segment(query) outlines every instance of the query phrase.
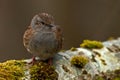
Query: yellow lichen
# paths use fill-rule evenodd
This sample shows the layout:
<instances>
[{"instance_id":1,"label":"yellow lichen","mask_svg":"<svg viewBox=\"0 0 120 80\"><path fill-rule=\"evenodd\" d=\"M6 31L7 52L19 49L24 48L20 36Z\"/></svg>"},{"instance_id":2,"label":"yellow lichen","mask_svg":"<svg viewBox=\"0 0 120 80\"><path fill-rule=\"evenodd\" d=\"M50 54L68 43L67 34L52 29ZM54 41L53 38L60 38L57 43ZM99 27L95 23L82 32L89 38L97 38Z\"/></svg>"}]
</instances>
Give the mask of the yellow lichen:
<instances>
[{"instance_id":1,"label":"yellow lichen","mask_svg":"<svg viewBox=\"0 0 120 80\"><path fill-rule=\"evenodd\" d=\"M21 80L22 77L24 77L24 72L23 68L24 64L24 61L20 60L9 60L3 63L0 63L0 80Z\"/></svg>"},{"instance_id":2,"label":"yellow lichen","mask_svg":"<svg viewBox=\"0 0 120 80\"><path fill-rule=\"evenodd\" d=\"M60 52L65 52L67 50L60 50Z\"/></svg>"},{"instance_id":3,"label":"yellow lichen","mask_svg":"<svg viewBox=\"0 0 120 80\"><path fill-rule=\"evenodd\" d=\"M57 80L58 76L57 72L55 71L54 67L42 62L41 62L34 64L30 69L31 80Z\"/></svg>"},{"instance_id":4,"label":"yellow lichen","mask_svg":"<svg viewBox=\"0 0 120 80\"><path fill-rule=\"evenodd\" d=\"M73 51L77 51L77 48L72 47L70 50Z\"/></svg>"},{"instance_id":5,"label":"yellow lichen","mask_svg":"<svg viewBox=\"0 0 120 80\"><path fill-rule=\"evenodd\" d=\"M98 48L99 49L103 47L103 46L102 42L98 41L94 41L93 39L93 41L89 40L84 40L82 44L80 44L80 47L89 48L89 49Z\"/></svg>"},{"instance_id":6,"label":"yellow lichen","mask_svg":"<svg viewBox=\"0 0 120 80\"><path fill-rule=\"evenodd\" d=\"M117 77L112 80L120 80L120 77Z\"/></svg>"},{"instance_id":7,"label":"yellow lichen","mask_svg":"<svg viewBox=\"0 0 120 80\"><path fill-rule=\"evenodd\" d=\"M88 58L82 55L76 55L78 56L73 56L71 59L71 64L76 66L77 67L82 68L89 62Z\"/></svg>"},{"instance_id":8,"label":"yellow lichen","mask_svg":"<svg viewBox=\"0 0 120 80\"><path fill-rule=\"evenodd\" d=\"M94 80L106 80L104 78L100 76L96 76L96 79Z\"/></svg>"},{"instance_id":9,"label":"yellow lichen","mask_svg":"<svg viewBox=\"0 0 120 80\"><path fill-rule=\"evenodd\" d=\"M108 40L114 40L116 38L114 37L109 37Z\"/></svg>"}]
</instances>

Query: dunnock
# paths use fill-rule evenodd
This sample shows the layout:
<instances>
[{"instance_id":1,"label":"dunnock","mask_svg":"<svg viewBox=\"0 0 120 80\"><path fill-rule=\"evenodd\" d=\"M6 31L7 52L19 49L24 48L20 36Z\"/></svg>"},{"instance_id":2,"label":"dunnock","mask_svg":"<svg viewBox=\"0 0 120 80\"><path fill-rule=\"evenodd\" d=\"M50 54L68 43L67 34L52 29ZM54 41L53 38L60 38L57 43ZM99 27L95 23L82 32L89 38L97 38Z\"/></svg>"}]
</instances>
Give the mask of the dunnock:
<instances>
[{"instance_id":1,"label":"dunnock","mask_svg":"<svg viewBox=\"0 0 120 80\"><path fill-rule=\"evenodd\" d=\"M60 26L55 25L54 22L53 17L50 15L46 13L40 13L36 15L35 15L31 21L30 27L29 25L23 36L23 41L24 45L28 52L32 53L34 57L35 56L37 56L41 59L39 60L44 60L42 61L50 59L62 48L62 44L63 40L62 33Z\"/></svg>"}]
</instances>

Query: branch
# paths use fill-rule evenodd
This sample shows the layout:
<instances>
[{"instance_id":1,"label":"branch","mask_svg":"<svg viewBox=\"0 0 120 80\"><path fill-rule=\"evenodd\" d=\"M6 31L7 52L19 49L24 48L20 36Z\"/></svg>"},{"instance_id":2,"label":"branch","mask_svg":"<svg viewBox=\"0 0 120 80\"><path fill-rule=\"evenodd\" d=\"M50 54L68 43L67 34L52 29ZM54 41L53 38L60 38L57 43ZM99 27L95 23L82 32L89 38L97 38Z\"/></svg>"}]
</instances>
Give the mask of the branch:
<instances>
[{"instance_id":1,"label":"branch","mask_svg":"<svg viewBox=\"0 0 120 80\"><path fill-rule=\"evenodd\" d=\"M113 71L119 69L120 69L120 38L119 38L115 40L112 40L106 41L101 44L103 44L103 48L99 49L96 49L92 48L94 49L80 48L76 48L76 50L69 50L64 52L60 52L56 55L54 60L54 64L56 68L57 73L58 71L59 76L58 80L82 80L81 78L88 78L85 80L89 80L89 76L91 80L93 80L94 77L98 74L102 73L106 73L108 71ZM85 56L89 61L85 66L82 64L82 61L80 62L77 63L84 66L81 68L81 66L78 66L71 64L71 60L72 60L74 56ZM85 62L84 59L80 59L83 60L83 64ZM120 72L119 75L120 77ZM84 77L83 76L84 74Z\"/></svg>"},{"instance_id":2,"label":"branch","mask_svg":"<svg viewBox=\"0 0 120 80\"><path fill-rule=\"evenodd\" d=\"M114 80L112 79L120 80L120 38L117 38L119 39L105 41L105 42L92 41L86 40L84 44L82 44L80 48L71 48L71 49L66 51L62 51L55 55L54 59L53 60L53 66L51 66L43 62L35 62L37 63L33 65L29 65L28 62L32 60L31 59L21 60L9 60L0 64L0 80L6 80L4 79L13 80L52 80L91 80L99 80L97 79L104 80Z\"/></svg>"}]
</instances>

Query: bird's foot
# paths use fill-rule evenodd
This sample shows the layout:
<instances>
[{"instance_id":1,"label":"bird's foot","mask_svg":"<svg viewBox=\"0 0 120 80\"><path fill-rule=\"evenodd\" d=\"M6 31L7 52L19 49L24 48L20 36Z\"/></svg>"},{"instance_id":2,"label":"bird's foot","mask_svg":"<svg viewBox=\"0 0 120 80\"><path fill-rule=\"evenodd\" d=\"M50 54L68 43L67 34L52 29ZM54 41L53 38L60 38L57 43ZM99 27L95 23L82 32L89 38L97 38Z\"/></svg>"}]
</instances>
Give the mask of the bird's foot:
<instances>
[{"instance_id":1,"label":"bird's foot","mask_svg":"<svg viewBox=\"0 0 120 80\"><path fill-rule=\"evenodd\" d=\"M34 65L36 61L35 57L32 57L32 59L29 63L28 61L28 64Z\"/></svg>"},{"instance_id":2,"label":"bird's foot","mask_svg":"<svg viewBox=\"0 0 120 80\"><path fill-rule=\"evenodd\" d=\"M51 62L53 62L53 58L48 59L48 62L46 62L50 65L54 64Z\"/></svg>"}]
</instances>

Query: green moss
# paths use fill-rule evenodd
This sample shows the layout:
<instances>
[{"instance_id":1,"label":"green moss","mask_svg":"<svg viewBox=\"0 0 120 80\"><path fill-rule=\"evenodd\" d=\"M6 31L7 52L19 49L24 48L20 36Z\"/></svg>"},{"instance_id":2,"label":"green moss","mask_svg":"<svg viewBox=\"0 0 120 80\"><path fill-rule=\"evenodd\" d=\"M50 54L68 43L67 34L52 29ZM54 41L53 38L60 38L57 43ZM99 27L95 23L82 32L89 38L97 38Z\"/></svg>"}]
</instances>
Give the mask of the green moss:
<instances>
[{"instance_id":1,"label":"green moss","mask_svg":"<svg viewBox=\"0 0 120 80\"><path fill-rule=\"evenodd\" d=\"M65 52L67 50L60 50L60 52Z\"/></svg>"},{"instance_id":2,"label":"green moss","mask_svg":"<svg viewBox=\"0 0 120 80\"><path fill-rule=\"evenodd\" d=\"M120 69L119 69L112 71L108 71L104 73L105 72L102 72L98 74L93 77L93 80L120 80Z\"/></svg>"},{"instance_id":3,"label":"green moss","mask_svg":"<svg viewBox=\"0 0 120 80\"><path fill-rule=\"evenodd\" d=\"M120 80L120 77L117 77L112 80Z\"/></svg>"},{"instance_id":4,"label":"green moss","mask_svg":"<svg viewBox=\"0 0 120 80\"><path fill-rule=\"evenodd\" d=\"M83 56L73 56L71 59L71 64L77 66L75 67L83 68L89 61L87 57Z\"/></svg>"},{"instance_id":5,"label":"green moss","mask_svg":"<svg viewBox=\"0 0 120 80\"><path fill-rule=\"evenodd\" d=\"M98 80L106 80L101 76L97 76L93 79Z\"/></svg>"},{"instance_id":6,"label":"green moss","mask_svg":"<svg viewBox=\"0 0 120 80\"><path fill-rule=\"evenodd\" d=\"M77 51L77 48L72 47L70 50L73 51Z\"/></svg>"},{"instance_id":7,"label":"green moss","mask_svg":"<svg viewBox=\"0 0 120 80\"><path fill-rule=\"evenodd\" d=\"M98 48L98 49L103 47L103 46L102 42L98 41L85 40L84 40L82 44L80 44L80 47L89 48L89 49Z\"/></svg>"},{"instance_id":8,"label":"green moss","mask_svg":"<svg viewBox=\"0 0 120 80\"><path fill-rule=\"evenodd\" d=\"M99 76L94 80L105 80L103 77Z\"/></svg>"},{"instance_id":9,"label":"green moss","mask_svg":"<svg viewBox=\"0 0 120 80\"><path fill-rule=\"evenodd\" d=\"M24 75L24 69L23 71L24 61L22 60L9 60L3 63L0 63L0 80L21 80L21 79Z\"/></svg>"},{"instance_id":10,"label":"green moss","mask_svg":"<svg viewBox=\"0 0 120 80\"><path fill-rule=\"evenodd\" d=\"M31 80L57 80L58 76L57 72L55 71L54 67L42 62L40 62L35 64L30 68Z\"/></svg>"},{"instance_id":11,"label":"green moss","mask_svg":"<svg viewBox=\"0 0 120 80\"><path fill-rule=\"evenodd\" d=\"M112 37L109 37L108 40L114 40L116 38Z\"/></svg>"}]
</instances>

